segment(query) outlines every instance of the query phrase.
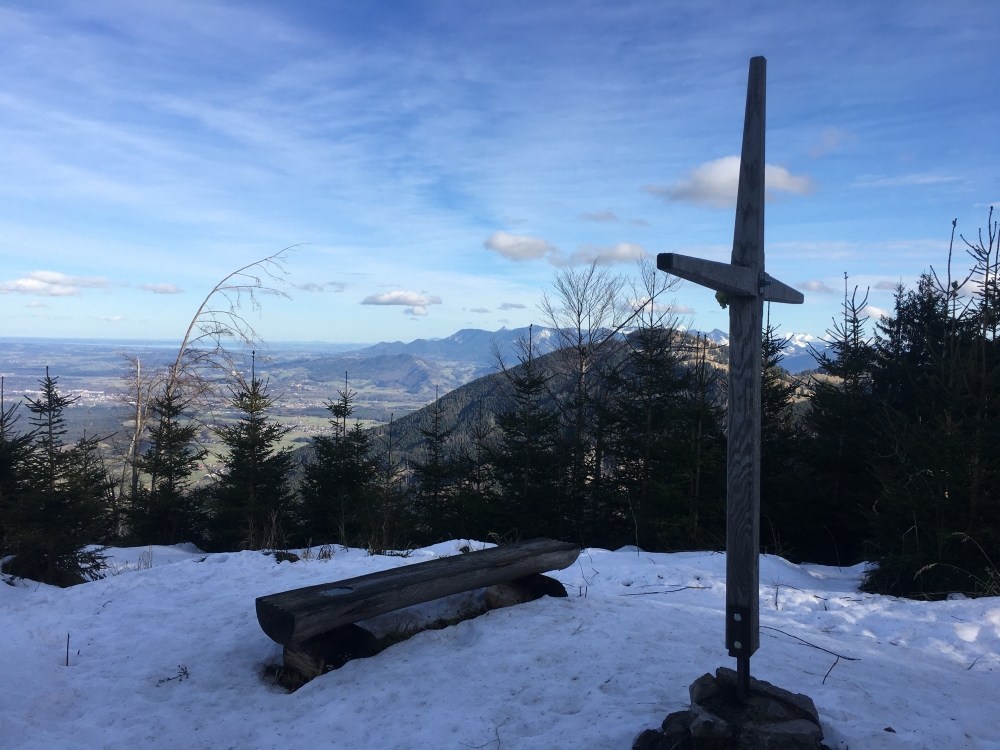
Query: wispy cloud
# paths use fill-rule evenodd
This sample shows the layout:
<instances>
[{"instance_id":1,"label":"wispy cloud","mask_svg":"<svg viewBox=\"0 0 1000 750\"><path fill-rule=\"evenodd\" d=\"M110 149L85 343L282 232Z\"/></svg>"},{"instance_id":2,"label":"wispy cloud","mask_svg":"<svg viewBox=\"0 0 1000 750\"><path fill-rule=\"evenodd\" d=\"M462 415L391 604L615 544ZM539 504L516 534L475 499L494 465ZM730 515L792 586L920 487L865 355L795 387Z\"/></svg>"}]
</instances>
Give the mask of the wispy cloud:
<instances>
[{"instance_id":1,"label":"wispy cloud","mask_svg":"<svg viewBox=\"0 0 1000 750\"><path fill-rule=\"evenodd\" d=\"M468 311L474 313L489 313L492 311L486 308L472 308Z\"/></svg>"},{"instance_id":2,"label":"wispy cloud","mask_svg":"<svg viewBox=\"0 0 1000 750\"><path fill-rule=\"evenodd\" d=\"M871 288L877 291L894 291L896 288L899 282L895 281L887 281L883 280L875 283Z\"/></svg>"},{"instance_id":3,"label":"wispy cloud","mask_svg":"<svg viewBox=\"0 0 1000 750\"><path fill-rule=\"evenodd\" d=\"M590 213L584 213L580 215L580 218L588 221L600 223L608 223L620 221L619 217L609 210Z\"/></svg>"},{"instance_id":4,"label":"wispy cloud","mask_svg":"<svg viewBox=\"0 0 1000 750\"><path fill-rule=\"evenodd\" d=\"M519 303L502 302L498 307L499 310L503 310L522 309L526 309L526 305Z\"/></svg>"},{"instance_id":5,"label":"wispy cloud","mask_svg":"<svg viewBox=\"0 0 1000 750\"><path fill-rule=\"evenodd\" d=\"M140 289L160 295L165 295L179 294L184 293L182 289L174 284L168 283L159 283L157 284L151 283L141 285Z\"/></svg>"},{"instance_id":6,"label":"wispy cloud","mask_svg":"<svg viewBox=\"0 0 1000 750\"><path fill-rule=\"evenodd\" d=\"M853 182L853 187L895 187L939 184L959 181L961 177L928 173L917 173L897 176L874 175L868 174L859 177Z\"/></svg>"},{"instance_id":7,"label":"wispy cloud","mask_svg":"<svg viewBox=\"0 0 1000 750\"><path fill-rule=\"evenodd\" d=\"M796 288L805 291L815 293L827 294L836 293L835 289L829 286L820 280L809 280L795 284Z\"/></svg>"},{"instance_id":8,"label":"wispy cloud","mask_svg":"<svg viewBox=\"0 0 1000 750\"><path fill-rule=\"evenodd\" d=\"M649 227L651 226L649 222L641 218L636 219L631 219L629 222L631 225L641 227Z\"/></svg>"},{"instance_id":9,"label":"wispy cloud","mask_svg":"<svg viewBox=\"0 0 1000 750\"><path fill-rule=\"evenodd\" d=\"M685 177L669 185L646 185L641 190L659 197L667 202L680 201L716 208L730 208L734 206L737 198L740 163L740 156L726 156L692 168ZM815 183L809 175L793 175L784 167L767 163L765 167L765 186L768 199L772 199L778 191L798 195L807 195L815 190Z\"/></svg>"},{"instance_id":10,"label":"wispy cloud","mask_svg":"<svg viewBox=\"0 0 1000 750\"><path fill-rule=\"evenodd\" d=\"M440 297L411 291L397 290L380 294L369 295L360 304L367 305L405 306L404 314L414 316L427 316L426 307L430 305L439 305L443 303Z\"/></svg>"},{"instance_id":11,"label":"wispy cloud","mask_svg":"<svg viewBox=\"0 0 1000 750\"><path fill-rule=\"evenodd\" d=\"M78 295L82 288L107 288L111 283L106 279L98 277L77 277L50 271L33 271L21 278L12 281L0 282L0 294L18 293L39 296L60 297Z\"/></svg>"},{"instance_id":12,"label":"wispy cloud","mask_svg":"<svg viewBox=\"0 0 1000 750\"><path fill-rule=\"evenodd\" d=\"M820 141L809 152L814 159L838 150L841 146L853 144L857 141L857 137L854 133L834 127L828 126L822 130Z\"/></svg>"},{"instance_id":13,"label":"wispy cloud","mask_svg":"<svg viewBox=\"0 0 1000 750\"><path fill-rule=\"evenodd\" d=\"M303 291L312 292L324 292L325 290L324 285L312 282L307 282L300 284L296 285L296 288Z\"/></svg>"},{"instance_id":14,"label":"wispy cloud","mask_svg":"<svg viewBox=\"0 0 1000 750\"><path fill-rule=\"evenodd\" d=\"M99 319L106 322L116 323L120 322L124 320L124 316L118 315L112 316L99 316Z\"/></svg>"}]
</instances>

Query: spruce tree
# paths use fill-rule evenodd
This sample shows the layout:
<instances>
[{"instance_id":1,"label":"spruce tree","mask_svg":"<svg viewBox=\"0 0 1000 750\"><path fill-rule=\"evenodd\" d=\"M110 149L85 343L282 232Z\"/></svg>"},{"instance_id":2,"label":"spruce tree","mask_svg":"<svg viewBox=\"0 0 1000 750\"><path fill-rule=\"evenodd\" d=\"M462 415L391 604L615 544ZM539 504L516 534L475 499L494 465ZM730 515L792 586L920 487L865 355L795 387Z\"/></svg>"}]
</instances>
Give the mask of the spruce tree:
<instances>
[{"instance_id":1,"label":"spruce tree","mask_svg":"<svg viewBox=\"0 0 1000 750\"><path fill-rule=\"evenodd\" d=\"M191 475L208 453L196 446L197 424L185 417L185 405L177 392L162 393L154 402L152 408L152 425L149 431L149 446L136 462L137 469L149 477L149 487L137 487L128 515L131 534L136 544L174 544L186 541L201 541L203 524L200 493L191 491Z\"/></svg>"},{"instance_id":2,"label":"spruce tree","mask_svg":"<svg viewBox=\"0 0 1000 750\"><path fill-rule=\"evenodd\" d=\"M794 398L797 387L781 364L787 342L767 320L762 339L761 407L761 546L763 551L798 560L814 560L813 539L802 535L802 510L808 507L800 500L805 489L797 453L802 437L800 422L794 411Z\"/></svg>"},{"instance_id":3,"label":"spruce tree","mask_svg":"<svg viewBox=\"0 0 1000 750\"><path fill-rule=\"evenodd\" d=\"M969 277L977 282L968 298L962 299L962 283L949 278L941 280L933 271L922 276L915 290L899 291L893 313L879 325L878 358L872 385L884 405L879 425L882 439L874 469L882 489L870 508L870 544L878 565L869 572L865 584L867 590L937 598L955 590L973 594L1000 594L1000 525L996 520L1000 511L1000 464L995 447L1000 438L1000 348L993 332L996 316L997 229L995 223L989 229L989 244L972 253L976 263Z\"/></svg>"},{"instance_id":4,"label":"spruce tree","mask_svg":"<svg viewBox=\"0 0 1000 750\"><path fill-rule=\"evenodd\" d=\"M431 410L430 426L418 429L423 439L423 460L411 460L410 464L416 483L413 493L416 511L425 541L431 543L444 539L462 536L461 514L457 506L460 493L459 480L462 474L461 458L450 455L448 444L455 430L443 427L441 402L436 390L436 397Z\"/></svg>"},{"instance_id":5,"label":"spruce tree","mask_svg":"<svg viewBox=\"0 0 1000 750\"><path fill-rule=\"evenodd\" d=\"M879 495L879 484L874 471L873 461L877 453L878 420L881 408L873 390L872 378L875 365L875 350L866 330L867 293L859 300L857 287L849 297L845 288L842 317L828 332L829 350L814 355L821 373L812 380L809 401L804 418L808 433L801 445L801 456L808 472L810 503L794 503L785 509L791 522L784 524L786 541L799 550L798 557L825 564L850 565L865 559L864 541L867 534L867 512Z\"/></svg>"},{"instance_id":6,"label":"spruce tree","mask_svg":"<svg viewBox=\"0 0 1000 750\"><path fill-rule=\"evenodd\" d=\"M610 453L614 456L612 478L593 532L604 538L591 542L612 548L625 543L637 543L646 548L657 548L678 535L667 529L685 516L681 498L684 493L679 449L684 436L681 425L682 397L685 381L679 332L672 327L641 325L626 338L625 353L616 366L605 371L605 380L610 396L600 414L608 425Z\"/></svg>"},{"instance_id":7,"label":"spruce tree","mask_svg":"<svg viewBox=\"0 0 1000 750\"><path fill-rule=\"evenodd\" d=\"M34 450L32 433L20 433L16 426L21 416L18 412L19 403L9 404L5 398L4 378L0 375L0 559L17 553L19 532L19 519L27 495L31 488L33 456Z\"/></svg>"},{"instance_id":8,"label":"spruce tree","mask_svg":"<svg viewBox=\"0 0 1000 750\"><path fill-rule=\"evenodd\" d=\"M559 449L559 416L546 401L549 378L535 355L530 327L529 336L519 356L520 364L504 371L509 388L507 409L494 414L500 437L489 452L498 491L495 503L488 513L487 520L492 532L504 538L529 538L537 536L564 538L572 535L573 521L566 512L563 476L564 464Z\"/></svg>"},{"instance_id":9,"label":"spruce tree","mask_svg":"<svg viewBox=\"0 0 1000 750\"><path fill-rule=\"evenodd\" d=\"M348 421L354 412L354 400L356 393L349 388L345 377L345 389L338 392L340 398L325 405L330 414L331 434L317 436L312 440L313 458L304 467L301 506L299 510L302 537L316 544L338 540L343 546L366 543L366 505L372 501L372 492L378 470L370 435L358 422L349 428Z\"/></svg>"},{"instance_id":10,"label":"spruce tree","mask_svg":"<svg viewBox=\"0 0 1000 750\"><path fill-rule=\"evenodd\" d=\"M278 447L279 440L291 429L272 422L268 414L276 400L268 394L268 383L257 377L253 368L249 382L242 380L231 391L230 406L241 415L236 422L219 428L215 431L228 451L222 458L223 468L211 492L210 543L216 549L225 550L274 548L284 545L282 526L283 516L290 510L293 498L291 478L294 467L291 450Z\"/></svg>"},{"instance_id":11,"label":"spruce tree","mask_svg":"<svg viewBox=\"0 0 1000 750\"><path fill-rule=\"evenodd\" d=\"M23 494L8 522L14 530L15 558L8 566L8 572L52 584L66 586L101 577L102 548L86 546L99 542L106 534L105 522L110 480L98 456L98 440L84 438L74 447L67 449L63 440L66 431L63 410L77 399L59 395L56 378L50 376L47 367L38 399L26 399L32 427L33 445L29 467L31 479L22 486Z\"/></svg>"}]
</instances>

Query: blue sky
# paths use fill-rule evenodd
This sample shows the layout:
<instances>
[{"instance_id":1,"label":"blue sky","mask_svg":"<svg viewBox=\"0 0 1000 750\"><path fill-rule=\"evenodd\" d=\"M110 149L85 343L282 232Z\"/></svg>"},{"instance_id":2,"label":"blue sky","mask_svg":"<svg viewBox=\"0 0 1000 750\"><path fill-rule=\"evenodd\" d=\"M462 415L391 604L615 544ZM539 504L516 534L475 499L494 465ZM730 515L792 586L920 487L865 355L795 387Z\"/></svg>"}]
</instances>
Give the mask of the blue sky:
<instances>
[{"instance_id":1,"label":"blue sky","mask_svg":"<svg viewBox=\"0 0 1000 750\"><path fill-rule=\"evenodd\" d=\"M870 292L873 309L889 307L892 284L945 262L951 219L969 236L985 223L989 205L1000 200L997 76L1000 3L612 2L263 3L105 2L0 3L0 336L179 338L204 295L226 272L287 246L300 245L287 261L289 300L267 297L257 327L268 340L378 341L447 335L462 327L517 327L540 319L536 304L558 268L596 258L629 275L636 255L674 251L727 261L732 243L735 156L739 153L748 61L754 54L768 57L768 179L773 198L766 210L768 271L807 293L804 306L775 306L771 316L788 332L821 334L839 308L844 272ZM727 328L728 319L709 293L685 283L675 301L698 329Z\"/></svg>"}]
</instances>

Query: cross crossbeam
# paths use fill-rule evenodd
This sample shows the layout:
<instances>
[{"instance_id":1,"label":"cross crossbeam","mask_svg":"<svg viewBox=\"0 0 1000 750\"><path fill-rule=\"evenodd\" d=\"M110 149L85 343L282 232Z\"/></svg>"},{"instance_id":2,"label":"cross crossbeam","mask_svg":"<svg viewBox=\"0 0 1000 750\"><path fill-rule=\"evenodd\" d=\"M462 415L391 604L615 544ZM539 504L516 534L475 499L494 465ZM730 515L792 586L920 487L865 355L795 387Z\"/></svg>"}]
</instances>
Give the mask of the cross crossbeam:
<instances>
[{"instance_id":1,"label":"cross crossbeam","mask_svg":"<svg viewBox=\"0 0 1000 750\"><path fill-rule=\"evenodd\" d=\"M794 304L801 304L804 299L802 293L773 278L768 274L763 272L756 274L749 268L672 253L662 253L657 256L657 266L659 270L665 271L686 280L732 296L761 297L763 301L769 301Z\"/></svg>"},{"instance_id":2,"label":"cross crossbeam","mask_svg":"<svg viewBox=\"0 0 1000 750\"><path fill-rule=\"evenodd\" d=\"M725 643L730 655L737 658L738 691L744 699L749 693L749 659L759 646L759 557L762 311L763 301L800 304L804 295L764 273L764 247L766 59L754 56L750 62L732 254L730 265L668 252L657 256L657 268L727 295L730 318L730 351L727 420L728 451L727 456L726 613Z\"/></svg>"}]
</instances>

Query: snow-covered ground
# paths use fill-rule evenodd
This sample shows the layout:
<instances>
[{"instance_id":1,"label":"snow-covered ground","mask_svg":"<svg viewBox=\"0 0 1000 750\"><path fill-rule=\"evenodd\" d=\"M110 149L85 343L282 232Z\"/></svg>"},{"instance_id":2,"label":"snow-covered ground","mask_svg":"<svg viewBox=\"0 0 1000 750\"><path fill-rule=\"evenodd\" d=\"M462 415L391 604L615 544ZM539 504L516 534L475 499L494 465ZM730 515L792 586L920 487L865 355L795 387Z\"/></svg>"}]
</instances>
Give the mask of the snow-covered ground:
<instances>
[{"instance_id":1,"label":"snow-covered ground","mask_svg":"<svg viewBox=\"0 0 1000 750\"><path fill-rule=\"evenodd\" d=\"M121 574L64 590L28 582L0 586L0 748L167 748L171 750L240 748L435 748L629 748L635 735L686 704L688 684L705 672L733 664L723 650L724 555L707 553L655 554L587 549L572 568L556 573L571 595L496 611L443 630L423 632L367 660L356 660L289 695L263 679L265 665L280 662L281 649L258 628L253 605L257 596L457 553L460 541L424 549L407 558L368 556L361 550L339 551L330 559L280 563L258 552L207 555L190 546L152 549L152 568L136 566L146 549L113 550ZM1000 748L1000 599L924 603L858 593L860 570L795 565L774 556L761 560L761 648L751 663L755 676L814 698L831 748ZM836 659L802 641L857 660ZM69 667L65 666L67 632L71 635Z\"/></svg>"}]
</instances>

